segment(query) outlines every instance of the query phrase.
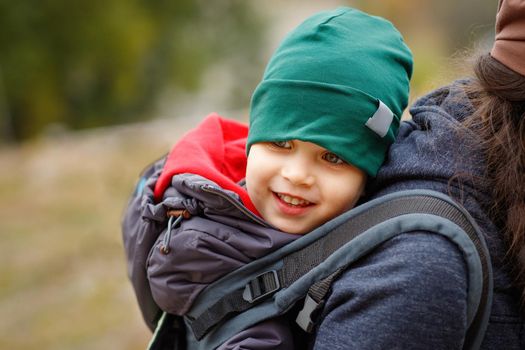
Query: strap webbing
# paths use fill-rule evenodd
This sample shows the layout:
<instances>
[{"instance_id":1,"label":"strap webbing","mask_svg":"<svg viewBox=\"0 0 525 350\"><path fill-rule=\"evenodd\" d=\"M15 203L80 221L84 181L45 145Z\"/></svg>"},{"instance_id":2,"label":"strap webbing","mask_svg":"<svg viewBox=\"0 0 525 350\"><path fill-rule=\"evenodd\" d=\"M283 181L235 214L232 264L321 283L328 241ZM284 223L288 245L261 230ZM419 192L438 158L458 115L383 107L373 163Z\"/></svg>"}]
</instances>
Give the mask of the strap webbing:
<instances>
[{"instance_id":1,"label":"strap webbing","mask_svg":"<svg viewBox=\"0 0 525 350\"><path fill-rule=\"evenodd\" d=\"M311 285L305 298L303 307L297 315L296 322L301 329L308 333L312 333L314 331L317 317L324 306L325 299L329 292L333 283L345 269L345 267L337 269L335 272Z\"/></svg>"},{"instance_id":2,"label":"strap webbing","mask_svg":"<svg viewBox=\"0 0 525 350\"><path fill-rule=\"evenodd\" d=\"M325 299L330 290L332 284L339 276L345 269L344 268L340 268L328 276L318 281L312 285L308 291L308 295L316 302L319 303Z\"/></svg>"},{"instance_id":3,"label":"strap webbing","mask_svg":"<svg viewBox=\"0 0 525 350\"><path fill-rule=\"evenodd\" d=\"M467 217L460 209L443 199L437 197L422 195L414 195L394 198L371 207L348 220L311 244L291 253L283 258L283 268L277 272L281 288L286 288L328 258L333 252L372 227L387 220L403 215L417 213L439 216L449 220L457 225L467 234L474 244L480 257L484 279L480 304L468 332L476 332L482 320L488 298L489 286L487 279L488 273L488 260L476 230ZM189 323L197 340L201 340L211 328L231 315L245 311L275 293L277 289L254 302L249 302L243 299L244 289L239 289L230 294L223 297L200 315ZM322 299L327 294L333 278L328 282L320 282L319 289ZM474 338L467 333L466 340Z\"/></svg>"}]
</instances>

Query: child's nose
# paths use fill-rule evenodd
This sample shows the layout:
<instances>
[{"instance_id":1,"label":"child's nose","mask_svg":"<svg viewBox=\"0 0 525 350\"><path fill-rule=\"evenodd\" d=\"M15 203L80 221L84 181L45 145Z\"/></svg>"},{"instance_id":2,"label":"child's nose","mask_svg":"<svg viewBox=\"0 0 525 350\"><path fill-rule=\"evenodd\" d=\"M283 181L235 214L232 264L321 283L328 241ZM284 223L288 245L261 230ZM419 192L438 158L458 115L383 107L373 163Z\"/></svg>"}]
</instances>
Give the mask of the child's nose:
<instances>
[{"instance_id":1,"label":"child's nose","mask_svg":"<svg viewBox=\"0 0 525 350\"><path fill-rule=\"evenodd\" d=\"M305 162L300 160L288 161L282 168L281 173L282 176L293 184L297 186L312 186L315 181L315 177L312 173L311 168L312 167Z\"/></svg>"}]
</instances>

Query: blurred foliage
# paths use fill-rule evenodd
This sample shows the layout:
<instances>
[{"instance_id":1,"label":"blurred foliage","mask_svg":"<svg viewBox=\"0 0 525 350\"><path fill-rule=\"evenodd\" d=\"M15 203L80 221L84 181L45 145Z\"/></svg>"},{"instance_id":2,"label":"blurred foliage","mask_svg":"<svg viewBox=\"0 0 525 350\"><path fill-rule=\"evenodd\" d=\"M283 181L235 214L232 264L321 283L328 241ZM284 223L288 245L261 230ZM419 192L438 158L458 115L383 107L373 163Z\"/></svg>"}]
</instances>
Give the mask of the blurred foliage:
<instances>
[{"instance_id":1,"label":"blurred foliage","mask_svg":"<svg viewBox=\"0 0 525 350\"><path fill-rule=\"evenodd\" d=\"M183 0L177 1L155 0L98 0L71 2L63 0L17 1L0 0L0 140L18 141L35 136L52 125L75 129L122 123L154 117L156 104L166 91L193 92L200 90L203 75L210 67L226 62L230 65L233 79L213 83L233 96L230 107L246 107L251 91L264 66L265 19L255 7L293 10L300 2L287 7L275 0L262 5L254 1L232 0ZM432 1L428 0L357 0L353 1L333 1L325 6L350 5L387 18L399 28L414 53L415 66L412 88L417 94L433 87L434 77L446 79L454 73L444 58L478 40L493 28L497 0ZM169 102L175 94L167 94Z\"/></svg>"},{"instance_id":2,"label":"blurred foliage","mask_svg":"<svg viewBox=\"0 0 525 350\"><path fill-rule=\"evenodd\" d=\"M228 62L230 79L212 82L221 90L228 90L230 107L247 107L251 90L264 67L266 18L256 8L292 11L299 6L312 7L313 1L294 2L291 6L274 0L262 5L254 1L232 0L181 0L177 1L155 0L94 0L86 1L44 0L37 2L0 0L0 141L20 141L58 127L77 129L142 120L156 116L155 107L162 97L171 105L176 104L175 96L188 96L181 93L199 91L204 73L211 67ZM434 77L446 79L454 74L444 58L479 39L493 28L497 0L432 1L428 0L366 0L344 1L332 1L324 6L350 5L387 18L399 28L414 53L415 67L412 90L419 94L433 87Z\"/></svg>"},{"instance_id":3,"label":"blurred foliage","mask_svg":"<svg viewBox=\"0 0 525 350\"><path fill-rule=\"evenodd\" d=\"M262 22L248 2L240 0L197 1L193 0L168 1L164 0L96 0L84 1L44 0L36 2L25 0L16 1L0 0L0 139L17 141L37 135L47 125L56 124L75 129L127 122L150 115L158 95L167 88L174 87L184 90L197 90L201 76L207 67L234 54L240 61L249 62L258 56ZM241 64L237 71L244 71Z\"/></svg>"}]
</instances>

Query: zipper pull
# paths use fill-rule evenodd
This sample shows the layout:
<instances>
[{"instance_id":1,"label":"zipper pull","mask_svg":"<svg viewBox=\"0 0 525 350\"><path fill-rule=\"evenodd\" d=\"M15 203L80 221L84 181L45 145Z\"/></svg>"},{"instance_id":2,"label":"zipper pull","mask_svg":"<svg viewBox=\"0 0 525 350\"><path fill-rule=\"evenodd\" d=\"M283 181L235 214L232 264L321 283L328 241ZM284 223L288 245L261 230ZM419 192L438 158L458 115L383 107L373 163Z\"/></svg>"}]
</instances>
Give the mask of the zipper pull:
<instances>
[{"instance_id":1,"label":"zipper pull","mask_svg":"<svg viewBox=\"0 0 525 350\"><path fill-rule=\"evenodd\" d=\"M168 210L167 215L169 217L167 231L163 239L162 245L160 247L160 252L165 255L169 254L170 250L169 245L170 242L172 229L177 227L183 219L187 219L191 218L191 214L185 209L183 210L179 210L171 209L173 210ZM176 218L175 222L172 221Z\"/></svg>"}]
</instances>

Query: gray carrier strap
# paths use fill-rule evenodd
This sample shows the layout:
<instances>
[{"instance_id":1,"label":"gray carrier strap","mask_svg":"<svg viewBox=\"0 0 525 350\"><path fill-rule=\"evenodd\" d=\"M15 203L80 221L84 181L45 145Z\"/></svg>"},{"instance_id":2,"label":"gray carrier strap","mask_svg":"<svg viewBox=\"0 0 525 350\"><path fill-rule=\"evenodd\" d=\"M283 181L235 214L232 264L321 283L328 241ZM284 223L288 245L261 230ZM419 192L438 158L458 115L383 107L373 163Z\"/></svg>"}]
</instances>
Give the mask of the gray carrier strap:
<instances>
[{"instance_id":1,"label":"gray carrier strap","mask_svg":"<svg viewBox=\"0 0 525 350\"><path fill-rule=\"evenodd\" d=\"M491 267L487 249L484 242L478 237L477 228L467 212L452 202L444 195L428 191L407 191L402 194L387 196L387 200L375 200L373 205L350 216L339 225L305 245L280 258L278 262L271 263L269 268L261 268L262 273L253 278L242 288L236 289L220 297L216 301L202 309L198 315L185 318L196 340L202 339L216 325L263 302L276 293L291 286L295 282L326 260L340 248L352 241L375 226L392 219L414 214L425 214L421 217L433 216L449 221L464 231L475 247L478 256L474 260L481 265L481 276L476 277L483 280L481 288L468 285L475 290L469 292L467 317L469 325L464 346L465 349L474 349L479 347L488 322L492 291ZM298 317L298 323L305 329L311 328L310 314L327 295L332 282L353 260L313 283L306 296L305 307ZM365 253L397 234L406 233L401 228L371 244L373 246L362 248ZM416 223L425 220L416 220L410 223L412 231L423 230L433 232L428 226Z\"/></svg>"}]
</instances>

